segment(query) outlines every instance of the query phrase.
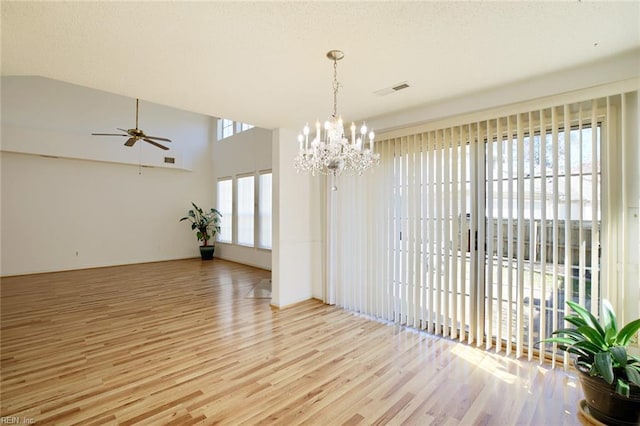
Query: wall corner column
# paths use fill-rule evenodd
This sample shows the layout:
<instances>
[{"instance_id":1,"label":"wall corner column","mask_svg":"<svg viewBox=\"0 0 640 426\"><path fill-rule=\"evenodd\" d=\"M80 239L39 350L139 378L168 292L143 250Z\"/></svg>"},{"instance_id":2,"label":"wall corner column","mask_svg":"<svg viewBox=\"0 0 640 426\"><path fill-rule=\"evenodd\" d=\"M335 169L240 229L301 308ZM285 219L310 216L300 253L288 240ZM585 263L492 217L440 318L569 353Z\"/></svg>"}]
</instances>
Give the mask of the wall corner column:
<instances>
[{"instance_id":1,"label":"wall corner column","mask_svg":"<svg viewBox=\"0 0 640 426\"><path fill-rule=\"evenodd\" d=\"M322 283L324 279L324 259L322 235L322 224L324 208L322 198L322 178L297 173L293 164L297 151L297 132L282 128L273 130L272 152L273 174L273 236L272 259L272 305L279 308L313 298L322 298Z\"/></svg>"}]
</instances>

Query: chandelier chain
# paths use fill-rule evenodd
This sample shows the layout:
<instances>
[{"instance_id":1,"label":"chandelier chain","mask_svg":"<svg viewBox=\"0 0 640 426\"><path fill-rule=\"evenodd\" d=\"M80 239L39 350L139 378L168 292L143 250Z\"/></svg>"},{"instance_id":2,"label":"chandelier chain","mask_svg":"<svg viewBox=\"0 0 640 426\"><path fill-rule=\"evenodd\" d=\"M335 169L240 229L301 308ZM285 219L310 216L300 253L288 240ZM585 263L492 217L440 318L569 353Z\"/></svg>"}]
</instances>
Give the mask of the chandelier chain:
<instances>
[{"instance_id":1,"label":"chandelier chain","mask_svg":"<svg viewBox=\"0 0 640 426\"><path fill-rule=\"evenodd\" d=\"M334 74L333 89L334 93L333 116L337 118L337 95L339 87L339 83L337 79L337 61L338 60L334 59Z\"/></svg>"}]
</instances>

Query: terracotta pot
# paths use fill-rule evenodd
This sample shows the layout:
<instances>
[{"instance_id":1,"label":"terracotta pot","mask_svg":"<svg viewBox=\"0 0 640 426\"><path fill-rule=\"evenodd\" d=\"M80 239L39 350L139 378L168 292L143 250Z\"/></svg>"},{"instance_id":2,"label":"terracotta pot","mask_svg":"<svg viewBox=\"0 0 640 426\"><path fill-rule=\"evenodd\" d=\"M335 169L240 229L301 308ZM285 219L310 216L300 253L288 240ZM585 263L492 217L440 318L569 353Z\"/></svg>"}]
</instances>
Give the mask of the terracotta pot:
<instances>
[{"instance_id":1,"label":"terracotta pot","mask_svg":"<svg viewBox=\"0 0 640 426\"><path fill-rule=\"evenodd\" d=\"M593 377L582 367L576 366L579 372L579 377L580 381L590 413L594 418L608 425L617 426L635 426L640 425L640 390L632 386L630 397L627 398L615 392L615 382L611 386L599 377Z\"/></svg>"}]
</instances>

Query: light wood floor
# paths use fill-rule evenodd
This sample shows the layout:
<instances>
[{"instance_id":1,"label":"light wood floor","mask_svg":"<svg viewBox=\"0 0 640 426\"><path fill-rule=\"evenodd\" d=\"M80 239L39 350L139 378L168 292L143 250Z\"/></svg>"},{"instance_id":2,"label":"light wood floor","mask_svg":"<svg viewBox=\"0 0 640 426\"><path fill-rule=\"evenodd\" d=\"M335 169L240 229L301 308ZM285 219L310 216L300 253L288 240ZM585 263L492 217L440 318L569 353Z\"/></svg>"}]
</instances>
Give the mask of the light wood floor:
<instances>
[{"instance_id":1,"label":"light wood floor","mask_svg":"<svg viewBox=\"0 0 640 426\"><path fill-rule=\"evenodd\" d=\"M542 425L581 424L575 413L582 394L575 376L537 364L500 356L466 345L392 325L377 322L313 300L282 310L272 310L267 299L246 298L252 287L271 273L223 261L204 262L195 259L8 278L1 279L1 414L40 424L208 424L427 425Z\"/></svg>"}]
</instances>

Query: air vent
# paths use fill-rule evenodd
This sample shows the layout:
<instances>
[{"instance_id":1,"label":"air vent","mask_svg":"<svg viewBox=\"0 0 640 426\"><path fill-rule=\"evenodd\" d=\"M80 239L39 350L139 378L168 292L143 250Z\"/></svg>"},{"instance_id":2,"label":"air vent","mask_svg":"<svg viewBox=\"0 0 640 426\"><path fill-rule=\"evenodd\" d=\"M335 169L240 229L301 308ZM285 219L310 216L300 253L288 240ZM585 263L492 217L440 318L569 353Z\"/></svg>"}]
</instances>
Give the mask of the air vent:
<instances>
[{"instance_id":1,"label":"air vent","mask_svg":"<svg viewBox=\"0 0 640 426\"><path fill-rule=\"evenodd\" d=\"M376 94L380 96L385 96L392 93L408 88L410 86L407 81L406 81L395 84L389 87L378 90L373 93Z\"/></svg>"},{"instance_id":2,"label":"air vent","mask_svg":"<svg viewBox=\"0 0 640 426\"><path fill-rule=\"evenodd\" d=\"M395 91L397 91L402 90L407 88L411 86L407 85L409 84L405 82L391 88Z\"/></svg>"},{"instance_id":3,"label":"air vent","mask_svg":"<svg viewBox=\"0 0 640 426\"><path fill-rule=\"evenodd\" d=\"M171 164L175 164L175 158L173 157L164 157L164 163Z\"/></svg>"}]
</instances>

